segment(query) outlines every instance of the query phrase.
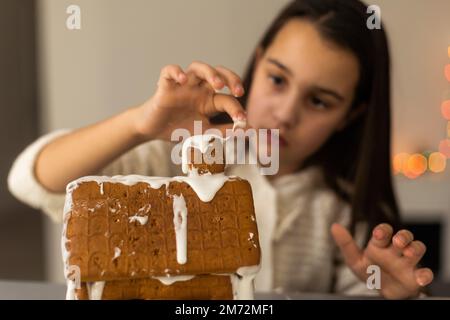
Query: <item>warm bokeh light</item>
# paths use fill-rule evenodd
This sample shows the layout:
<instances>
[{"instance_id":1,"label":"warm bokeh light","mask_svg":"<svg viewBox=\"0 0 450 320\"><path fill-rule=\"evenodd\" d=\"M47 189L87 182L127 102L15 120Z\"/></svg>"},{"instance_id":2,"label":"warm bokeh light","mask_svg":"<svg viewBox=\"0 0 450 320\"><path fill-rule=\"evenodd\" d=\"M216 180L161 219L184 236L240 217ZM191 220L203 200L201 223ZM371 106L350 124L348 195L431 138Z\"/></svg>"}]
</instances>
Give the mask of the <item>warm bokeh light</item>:
<instances>
[{"instance_id":1,"label":"warm bokeh light","mask_svg":"<svg viewBox=\"0 0 450 320\"><path fill-rule=\"evenodd\" d=\"M439 173L444 171L446 167L446 160L447 162L446 156L439 152L434 152L429 156L428 161L429 170L435 173Z\"/></svg>"},{"instance_id":2,"label":"warm bokeh light","mask_svg":"<svg viewBox=\"0 0 450 320\"><path fill-rule=\"evenodd\" d=\"M442 140L439 144L439 152L425 151L421 154L417 153L416 154L400 153L394 156L392 164L393 173L396 175L402 174L409 179L415 179L424 174L427 170L434 173L440 173L445 171L447 160L450 156L450 97L447 96L441 106L441 112L443 116L447 121L447 139ZM445 66L444 73L446 78L450 83L450 63ZM450 46L448 46L448 55L450 59Z\"/></svg>"},{"instance_id":3,"label":"warm bokeh light","mask_svg":"<svg viewBox=\"0 0 450 320\"><path fill-rule=\"evenodd\" d=\"M444 139L446 140L442 140L439 145L439 150L442 154L448 158L450 158L450 139Z\"/></svg>"},{"instance_id":4,"label":"warm bokeh light","mask_svg":"<svg viewBox=\"0 0 450 320\"><path fill-rule=\"evenodd\" d=\"M406 172L403 173L405 177L409 178L410 179L415 179L419 177L419 175L416 175L411 172L406 171Z\"/></svg>"},{"instance_id":5,"label":"warm bokeh light","mask_svg":"<svg viewBox=\"0 0 450 320\"><path fill-rule=\"evenodd\" d=\"M410 156L408 153L402 153L395 155L393 161L393 170L395 175L402 173L406 168L407 161Z\"/></svg>"},{"instance_id":6,"label":"warm bokeh light","mask_svg":"<svg viewBox=\"0 0 450 320\"><path fill-rule=\"evenodd\" d=\"M397 175L401 174L410 179L415 179L427 172L440 173L446 170L447 155L441 152L431 151L428 150L421 153L410 154L406 153L399 153L394 156L392 164L394 174ZM447 149L450 154L450 140L443 140L440 147L443 150ZM449 122L449 128L450 126L450 120Z\"/></svg>"},{"instance_id":7,"label":"warm bokeh light","mask_svg":"<svg viewBox=\"0 0 450 320\"><path fill-rule=\"evenodd\" d=\"M448 65L446 65L445 70L445 75L446 79L450 82L450 64Z\"/></svg>"},{"instance_id":8,"label":"warm bokeh light","mask_svg":"<svg viewBox=\"0 0 450 320\"><path fill-rule=\"evenodd\" d=\"M407 172L405 173L410 173L413 175L418 176L423 174L427 169L427 161L426 157L421 154L413 154L408 158L407 165Z\"/></svg>"},{"instance_id":9,"label":"warm bokeh light","mask_svg":"<svg viewBox=\"0 0 450 320\"><path fill-rule=\"evenodd\" d=\"M447 100L443 102L441 106L441 111L443 116L446 120L450 120L450 100Z\"/></svg>"}]
</instances>

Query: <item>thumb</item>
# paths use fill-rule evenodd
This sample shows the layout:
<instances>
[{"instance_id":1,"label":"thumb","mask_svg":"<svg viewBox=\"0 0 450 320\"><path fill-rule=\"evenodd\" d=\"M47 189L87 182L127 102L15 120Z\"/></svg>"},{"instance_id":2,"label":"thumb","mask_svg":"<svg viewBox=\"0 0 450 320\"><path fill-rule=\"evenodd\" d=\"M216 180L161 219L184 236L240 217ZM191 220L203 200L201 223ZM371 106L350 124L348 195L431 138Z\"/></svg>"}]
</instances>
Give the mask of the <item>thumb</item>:
<instances>
[{"instance_id":1,"label":"thumb","mask_svg":"<svg viewBox=\"0 0 450 320\"><path fill-rule=\"evenodd\" d=\"M334 223L331 227L331 232L335 242L339 248L344 258L346 263L351 269L355 271L357 264L360 260L362 256L362 253L348 230L344 227L338 223Z\"/></svg>"}]
</instances>

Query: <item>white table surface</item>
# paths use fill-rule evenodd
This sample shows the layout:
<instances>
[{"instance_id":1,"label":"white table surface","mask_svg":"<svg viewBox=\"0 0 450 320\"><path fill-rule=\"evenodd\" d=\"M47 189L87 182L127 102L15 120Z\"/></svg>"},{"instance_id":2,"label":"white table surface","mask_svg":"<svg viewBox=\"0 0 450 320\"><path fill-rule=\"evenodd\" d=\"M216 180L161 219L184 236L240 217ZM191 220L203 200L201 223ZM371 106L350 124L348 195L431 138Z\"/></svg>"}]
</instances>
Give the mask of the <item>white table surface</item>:
<instances>
[{"instance_id":1,"label":"white table surface","mask_svg":"<svg viewBox=\"0 0 450 320\"><path fill-rule=\"evenodd\" d=\"M0 280L0 300L65 300L66 285L62 284L58 284L45 282L21 281L16 281ZM285 300L289 299L296 300L326 299L327 300L331 299L335 300L346 299L375 299L377 298L359 297L350 297L328 294L298 293L287 294L267 293L255 293L255 299L270 300ZM428 299L442 299L438 297L434 297L432 298L425 298ZM443 299L450 299L449 297Z\"/></svg>"},{"instance_id":2,"label":"white table surface","mask_svg":"<svg viewBox=\"0 0 450 320\"><path fill-rule=\"evenodd\" d=\"M0 280L0 300L61 300L65 299L66 286L62 284L49 283L43 282L17 281ZM275 300L284 299L342 299L343 297L333 295L313 294L294 294L290 295L274 294L258 294L254 295L256 299L271 299Z\"/></svg>"}]
</instances>

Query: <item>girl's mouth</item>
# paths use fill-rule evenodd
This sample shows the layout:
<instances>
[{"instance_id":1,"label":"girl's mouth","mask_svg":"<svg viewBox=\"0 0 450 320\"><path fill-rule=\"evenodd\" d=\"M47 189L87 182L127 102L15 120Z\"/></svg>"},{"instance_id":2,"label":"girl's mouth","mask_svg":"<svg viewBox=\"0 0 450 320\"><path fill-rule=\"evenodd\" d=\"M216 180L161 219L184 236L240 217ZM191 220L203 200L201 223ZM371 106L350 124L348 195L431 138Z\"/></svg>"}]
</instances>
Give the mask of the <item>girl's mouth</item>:
<instances>
[{"instance_id":1,"label":"girl's mouth","mask_svg":"<svg viewBox=\"0 0 450 320\"><path fill-rule=\"evenodd\" d=\"M288 146L288 142L287 141L283 136L279 134L275 134L275 133L270 130L272 129L268 129L267 132L267 140L270 145L271 143L273 138L278 138L280 148L281 147L286 147Z\"/></svg>"}]
</instances>

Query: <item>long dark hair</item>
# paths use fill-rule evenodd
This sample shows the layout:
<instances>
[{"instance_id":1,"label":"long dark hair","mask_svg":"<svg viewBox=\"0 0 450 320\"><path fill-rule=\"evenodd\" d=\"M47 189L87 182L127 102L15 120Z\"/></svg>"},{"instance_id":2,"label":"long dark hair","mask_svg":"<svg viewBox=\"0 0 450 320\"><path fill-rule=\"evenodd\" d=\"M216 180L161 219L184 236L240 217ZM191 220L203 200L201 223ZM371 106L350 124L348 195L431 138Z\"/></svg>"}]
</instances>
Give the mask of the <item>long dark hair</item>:
<instances>
[{"instance_id":1,"label":"long dark hair","mask_svg":"<svg viewBox=\"0 0 450 320\"><path fill-rule=\"evenodd\" d=\"M342 130L335 133L328 140L317 152L306 160L303 167L317 165L322 166L326 183L343 199L351 205L352 216L351 231L354 232L355 224L360 221L366 221L369 227L366 239L367 241L374 226L382 222L389 222L396 230L399 226L399 212L392 187L390 158L390 60L387 37L384 28L369 30L366 25L368 17L367 6L358 0L296 0L288 4L275 19L266 32L258 45L264 52L269 47L280 29L292 18L301 18L312 22L323 37L352 52L359 59L360 69L359 79L351 109L364 104L366 109ZM247 103L248 93L251 87L256 58L256 50L243 77L243 83L246 93L239 101L245 107ZM225 114L211 120L215 122L229 122Z\"/></svg>"}]
</instances>

